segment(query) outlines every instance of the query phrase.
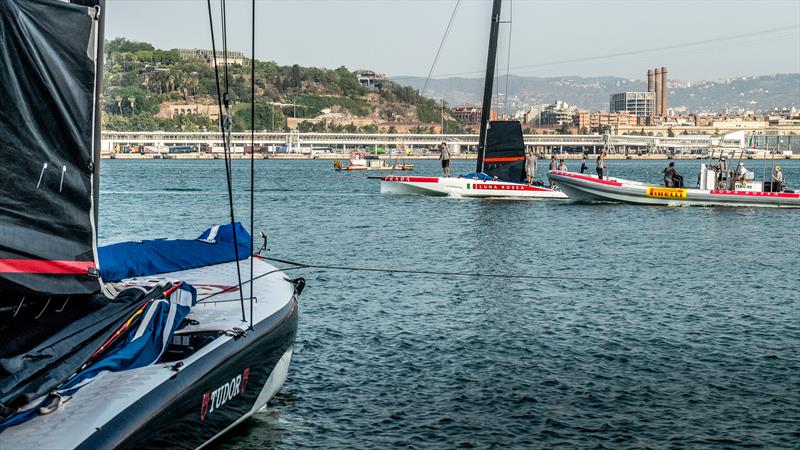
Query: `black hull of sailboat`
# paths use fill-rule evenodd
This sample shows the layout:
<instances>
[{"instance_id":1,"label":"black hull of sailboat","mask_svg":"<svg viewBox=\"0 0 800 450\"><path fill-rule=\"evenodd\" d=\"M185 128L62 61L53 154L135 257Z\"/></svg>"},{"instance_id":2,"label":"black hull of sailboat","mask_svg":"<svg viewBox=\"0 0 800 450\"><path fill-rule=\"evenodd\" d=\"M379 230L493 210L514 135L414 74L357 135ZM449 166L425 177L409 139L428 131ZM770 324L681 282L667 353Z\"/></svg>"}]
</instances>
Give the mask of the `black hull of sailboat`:
<instances>
[{"instance_id":1,"label":"black hull of sailboat","mask_svg":"<svg viewBox=\"0 0 800 450\"><path fill-rule=\"evenodd\" d=\"M271 374L281 359L293 346L297 330L298 316L298 303L296 297L279 312L257 324L244 336L226 343L185 368L179 369L169 383L164 383L119 414L80 445L78 449L118 448L123 449L174 448L197 448L209 442L234 425L252 411ZM212 407L216 400L215 391L227 401ZM224 395L226 385L231 386Z\"/></svg>"}]
</instances>

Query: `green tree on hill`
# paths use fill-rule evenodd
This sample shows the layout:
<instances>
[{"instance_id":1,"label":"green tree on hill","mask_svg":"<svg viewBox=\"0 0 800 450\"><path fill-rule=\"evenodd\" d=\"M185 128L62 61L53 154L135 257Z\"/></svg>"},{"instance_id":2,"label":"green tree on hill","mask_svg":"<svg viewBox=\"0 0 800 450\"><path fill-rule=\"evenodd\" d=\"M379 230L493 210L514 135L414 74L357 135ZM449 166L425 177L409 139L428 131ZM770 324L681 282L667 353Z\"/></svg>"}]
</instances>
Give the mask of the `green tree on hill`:
<instances>
[{"instance_id":1,"label":"green tree on hill","mask_svg":"<svg viewBox=\"0 0 800 450\"><path fill-rule=\"evenodd\" d=\"M152 51L156 49L149 43L130 41L128 39L119 37L109 41L106 41L104 45L105 52L108 54L118 53L133 53L141 51Z\"/></svg>"},{"instance_id":2,"label":"green tree on hill","mask_svg":"<svg viewBox=\"0 0 800 450\"><path fill-rule=\"evenodd\" d=\"M425 123L438 123L442 118L441 104L434 100L422 97L413 88L401 86L387 80L383 81L377 90L369 90L360 84L355 73L343 66L333 70L295 65L283 67L272 61L246 61L244 65L231 65L226 68L229 78L227 92L233 105L235 128L241 129L249 128L249 107L244 108L250 101L250 63L254 64L255 74L256 103L264 103L256 108L256 129L270 129L272 125L272 108L268 102L290 103L300 105L295 107L275 108L275 129L286 129L286 116L317 117L325 108L359 117L382 116L389 120L397 114L402 115L415 112L419 121ZM160 50L147 43L130 41L123 37L107 41L105 48L103 122L107 129L130 130L159 130L170 131L202 129L209 126L209 119L192 116L175 117L168 119L155 117L163 103L215 104L217 100L217 87L214 68L197 58L182 59L176 50ZM463 129L464 123L453 121L446 107L447 130ZM325 130L346 130L344 126L326 122Z\"/></svg>"},{"instance_id":3,"label":"green tree on hill","mask_svg":"<svg viewBox=\"0 0 800 450\"><path fill-rule=\"evenodd\" d=\"M255 114L255 130L262 131L267 131L282 130L286 124L286 119L280 108L273 108L272 106L261 103L255 105L256 116ZM251 119L251 105L246 104L236 109L233 122L233 126L236 131L245 131L250 129ZM273 109L275 116L273 121Z\"/></svg>"}]
</instances>

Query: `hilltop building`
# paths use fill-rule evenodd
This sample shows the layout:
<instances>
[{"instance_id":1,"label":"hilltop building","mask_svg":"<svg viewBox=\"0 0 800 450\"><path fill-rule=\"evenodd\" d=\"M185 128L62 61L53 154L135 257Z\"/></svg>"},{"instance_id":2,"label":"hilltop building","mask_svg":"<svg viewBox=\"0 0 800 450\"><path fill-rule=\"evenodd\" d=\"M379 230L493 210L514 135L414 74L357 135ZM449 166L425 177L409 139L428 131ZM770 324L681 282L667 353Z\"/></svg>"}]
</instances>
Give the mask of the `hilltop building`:
<instances>
[{"instance_id":1,"label":"hilltop building","mask_svg":"<svg viewBox=\"0 0 800 450\"><path fill-rule=\"evenodd\" d=\"M214 67L213 52L214 51L206 49L178 49L176 50L182 59L200 59L210 66ZM245 60L244 53L239 51L228 51L227 54L227 62L223 56L223 53L217 51L216 60L218 66L224 65L226 61L227 65L243 65Z\"/></svg>"},{"instance_id":2,"label":"hilltop building","mask_svg":"<svg viewBox=\"0 0 800 450\"><path fill-rule=\"evenodd\" d=\"M453 117L459 120L471 123L479 123L481 118L482 111L481 107L469 104L463 104L452 108L451 113ZM493 110L490 113L490 120L497 120L497 112Z\"/></svg>"},{"instance_id":3,"label":"hilltop building","mask_svg":"<svg viewBox=\"0 0 800 450\"><path fill-rule=\"evenodd\" d=\"M165 102L160 105L159 111L156 115L156 117L163 118L174 118L181 115L193 115L206 116L213 120L219 120L219 110L218 105L213 105L193 103L183 103L181 104Z\"/></svg>"},{"instance_id":4,"label":"hilltop building","mask_svg":"<svg viewBox=\"0 0 800 450\"><path fill-rule=\"evenodd\" d=\"M379 89L386 76L382 73L378 73L374 71L368 70L356 70L355 73L359 83L370 90L375 90Z\"/></svg>"}]
</instances>

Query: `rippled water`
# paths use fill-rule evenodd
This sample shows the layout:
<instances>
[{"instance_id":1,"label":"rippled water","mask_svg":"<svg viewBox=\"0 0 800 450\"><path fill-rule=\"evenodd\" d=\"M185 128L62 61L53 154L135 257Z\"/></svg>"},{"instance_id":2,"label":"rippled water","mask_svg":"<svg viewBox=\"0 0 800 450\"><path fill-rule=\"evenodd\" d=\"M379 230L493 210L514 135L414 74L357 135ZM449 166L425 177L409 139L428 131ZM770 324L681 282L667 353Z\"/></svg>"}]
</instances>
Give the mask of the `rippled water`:
<instances>
[{"instance_id":1,"label":"rippled water","mask_svg":"<svg viewBox=\"0 0 800 450\"><path fill-rule=\"evenodd\" d=\"M454 199L379 195L379 184L361 174L333 172L330 161L258 161L256 229L268 233L273 256L309 262L373 267L521 273L556 277L537 281L394 275L307 270L308 286L302 297L300 326L289 378L267 412L258 414L214 445L223 449L321 447L325 448L468 447L800 447L800 210L650 207L623 205L573 205L563 202ZM103 161L100 232L102 242L162 236L195 236L205 227L228 220L222 161L115 161ZM612 176L657 181L664 161L609 161ZM236 161L235 170L240 219L246 219L247 162ZM780 161L790 185L800 188L800 161ZM696 178L698 161L678 161L688 181ZM436 161L417 161L417 174L436 174ZM453 172L470 170L473 163L457 161ZM761 162L747 162L761 176ZM584 277L609 277L610 281L590 281Z\"/></svg>"}]
</instances>

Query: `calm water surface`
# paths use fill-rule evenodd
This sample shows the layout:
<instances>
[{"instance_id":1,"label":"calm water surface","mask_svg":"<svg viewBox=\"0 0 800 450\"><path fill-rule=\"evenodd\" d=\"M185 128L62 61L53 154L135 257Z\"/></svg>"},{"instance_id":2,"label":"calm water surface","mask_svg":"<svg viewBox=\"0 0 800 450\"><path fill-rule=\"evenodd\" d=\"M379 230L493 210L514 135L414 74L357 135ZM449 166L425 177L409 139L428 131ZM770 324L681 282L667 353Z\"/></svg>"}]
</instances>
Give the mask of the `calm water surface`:
<instances>
[{"instance_id":1,"label":"calm water surface","mask_svg":"<svg viewBox=\"0 0 800 450\"><path fill-rule=\"evenodd\" d=\"M647 207L624 205L572 205L564 202L455 199L379 195L379 184L361 174L334 172L330 161L266 161L257 161L256 229L269 234L272 256L309 262L374 267L550 275L555 279L534 281L397 275L306 270L308 285L301 299L301 321L288 381L265 413L258 414L214 445L219 449L280 448L492 447L723 448L751 446L800 448L800 210ZM223 161L111 161L102 161L101 242L158 237L195 237L205 228L228 220ZM611 175L657 182L665 161L609 161ZM239 219L247 220L248 161L234 162ZM800 187L800 161L780 161L790 186ZM677 161L688 182L696 179L698 161ZM417 174L437 174L436 161L417 161ZM471 170L473 162L456 161L453 173ZM761 177L761 162L747 163ZM588 281L580 277L610 277L610 281Z\"/></svg>"}]
</instances>

